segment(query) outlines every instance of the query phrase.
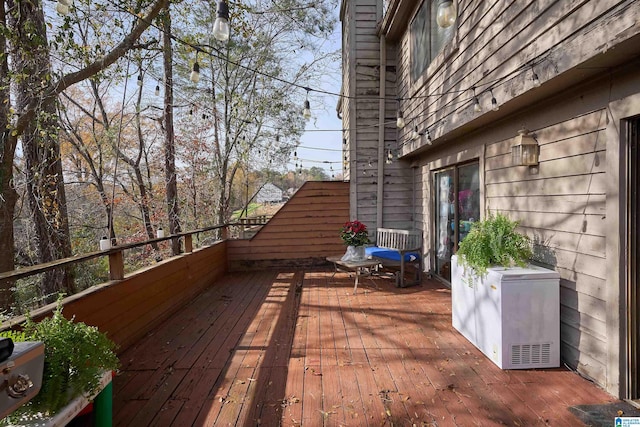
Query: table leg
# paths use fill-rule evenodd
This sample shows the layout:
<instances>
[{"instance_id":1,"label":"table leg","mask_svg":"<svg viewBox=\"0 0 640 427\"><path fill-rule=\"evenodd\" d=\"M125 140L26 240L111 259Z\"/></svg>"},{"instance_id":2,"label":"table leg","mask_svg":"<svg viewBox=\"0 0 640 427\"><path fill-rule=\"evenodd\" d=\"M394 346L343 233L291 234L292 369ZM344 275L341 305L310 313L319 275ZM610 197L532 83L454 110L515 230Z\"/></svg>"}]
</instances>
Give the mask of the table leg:
<instances>
[{"instance_id":1,"label":"table leg","mask_svg":"<svg viewBox=\"0 0 640 427\"><path fill-rule=\"evenodd\" d=\"M355 295L357 291L357 289L359 278L359 268L356 268L355 277L355 282L353 294Z\"/></svg>"}]
</instances>

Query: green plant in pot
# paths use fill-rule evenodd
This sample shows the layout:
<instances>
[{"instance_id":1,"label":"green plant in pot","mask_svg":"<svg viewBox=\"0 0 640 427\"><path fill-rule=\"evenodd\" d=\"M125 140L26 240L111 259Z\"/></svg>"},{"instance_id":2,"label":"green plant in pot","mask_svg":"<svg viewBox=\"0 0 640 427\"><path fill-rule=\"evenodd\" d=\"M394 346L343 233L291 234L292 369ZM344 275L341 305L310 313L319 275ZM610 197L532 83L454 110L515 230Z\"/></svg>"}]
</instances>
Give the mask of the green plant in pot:
<instances>
[{"instance_id":1,"label":"green plant in pot","mask_svg":"<svg viewBox=\"0 0 640 427\"><path fill-rule=\"evenodd\" d=\"M488 217L484 220L474 223L469 233L460 244L457 253L459 261L463 267L469 267L477 274L481 276L486 275L488 267L497 266L509 267L514 265L525 267L532 254L530 239L525 235L516 231L519 222L511 220L503 214L497 214Z\"/></svg>"},{"instance_id":2,"label":"green plant in pot","mask_svg":"<svg viewBox=\"0 0 640 427\"><path fill-rule=\"evenodd\" d=\"M42 388L32 400L13 414L10 418L33 415L40 413L46 416L54 414L76 397L83 395L93 395L99 390L100 380L104 372L118 369L119 361L115 353L116 345L95 327L66 319L62 313L63 306L60 301L52 316L35 323L30 317L23 326L22 331L6 331L1 334L17 341L43 341L45 356Z\"/></svg>"}]
</instances>

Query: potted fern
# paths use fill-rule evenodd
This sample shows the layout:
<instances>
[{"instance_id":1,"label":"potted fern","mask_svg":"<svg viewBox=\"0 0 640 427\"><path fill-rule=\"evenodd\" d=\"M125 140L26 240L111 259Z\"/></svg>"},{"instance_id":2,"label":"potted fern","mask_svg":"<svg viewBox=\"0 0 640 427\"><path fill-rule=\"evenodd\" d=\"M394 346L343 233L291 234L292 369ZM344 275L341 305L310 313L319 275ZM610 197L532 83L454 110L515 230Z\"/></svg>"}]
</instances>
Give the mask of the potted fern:
<instances>
[{"instance_id":1,"label":"potted fern","mask_svg":"<svg viewBox=\"0 0 640 427\"><path fill-rule=\"evenodd\" d=\"M10 338L16 342L25 341L43 341L45 354L42 387L37 395L29 402L0 422L0 425L31 424L39 419L52 417L79 396L89 397L94 396L101 388L101 382L105 372L110 372L118 368L119 362L115 353L116 345L95 327L64 318L62 303L58 300L58 305L52 316L36 322L28 318L20 331L3 331L0 335Z\"/></svg>"},{"instance_id":2,"label":"potted fern","mask_svg":"<svg viewBox=\"0 0 640 427\"><path fill-rule=\"evenodd\" d=\"M501 368L518 369L559 367L559 274L552 270L528 264L532 251L529 238L517 231L518 223L501 214L497 214L474 224L470 232L460 244L457 254L452 257L452 325Z\"/></svg>"},{"instance_id":3,"label":"potted fern","mask_svg":"<svg viewBox=\"0 0 640 427\"><path fill-rule=\"evenodd\" d=\"M513 221L501 213L494 216L490 216L485 220L474 223L469 233L460 244L457 253L457 260L465 267L469 267L478 275L482 276L486 274L489 267L497 266L510 267L516 265L524 268L532 255L529 237L516 231L519 222Z\"/></svg>"}]
</instances>

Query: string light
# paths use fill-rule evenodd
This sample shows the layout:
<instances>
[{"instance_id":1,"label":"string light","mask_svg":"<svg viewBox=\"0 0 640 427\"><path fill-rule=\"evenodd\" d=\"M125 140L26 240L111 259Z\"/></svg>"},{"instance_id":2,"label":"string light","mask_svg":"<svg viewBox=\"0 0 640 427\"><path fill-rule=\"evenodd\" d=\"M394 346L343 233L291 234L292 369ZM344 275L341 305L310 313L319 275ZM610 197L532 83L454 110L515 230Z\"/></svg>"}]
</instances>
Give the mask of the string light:
<instances>
[{"instance_id":1,"label":"string light","mask_svg":"<svg viewBox=\"0 0 640 427\"><path fill-rule=\"evenodd\" d=\"M474 112L478 113L482 112L482 108L479 102L479 100L475 92L475 87L472 87L473 95L474 108Z\"/></svg>"},{"instance_id":2,"label":"string light","mask_svg":"<svg viewBox=\"0 0 640 427\"><path fill-rule=\"evenodd\" d=\"M66 16L70 11L70 7L73 3L73 1L71 0L58 0L56 7L56 11L60 14L64 16Z\"/></svg>"},{"instance_id":3,"label":"string light","mask_svg":"<svg viewBox=\"0 0 640 427\"><path fill-rule=\"evenodd\" d=\"M493 111L497 111L499 110L499 106L497 100L494 95L492 91L492 89L490 89L491 99L492 109Z\"/></svg>"},{"instance_id":4,"label":"string light","mask_svg":"<svg viewBox=\"0 0 640 427\"><path fill-rule=\"evenodd\" d=\"M304 103L303 116L307 120L311 118L310 103L308 99L309 90L311 89L307 88L306 87L307 97L307 98Z\"/></svg>"},{"instance_id":5,"label":"string light","mask_svg":"<svg viewBox=\"0 0 640 427\"><path fill-rule=\"evenodd\" d=\"M194 83L198 83L200 79L200 68L196 55L196 59L193 65L191 74L190 75L190 80Z\"/></svg>"},{"instance_id":6,"label":"string light","mask_svg":"<svg viewBox=\"0 0 640 427\"><path fill-rule=\"evenodd\" d=\"M417 124L416 126L415 124L414 128L413 133L412 131L411 138L412 140L416 140L420 138L420 135Z\"/></svg>"},{"instance_id":7,"label":"string light","mask_svg":"<svg viewBox=\"0 0 640 427\"><path fill-rule=\"evenodd\" d=\"M397 119L396 122L396 127L400 129L401 129L405 126L405 122L402 110L401 110L398 105Z\"/></svg>"},{"instance_id":8,"label":"string light","mask_svg":"<svg viewBox=\"0 0 640 427\"><path fill-rule=\"evenodd\" d=\"M452 0L439 0L437 7L436 21L438 25L442 28L447 28L451 26L455 23L456 19L456 13L457 13L455 5Z\"/></svg>"},{"instance_id":9,"label":"string light","mask_svg":"<svg viewBox=\"0 0 640 427\"><path fill-rule=\"evenodd\" d=\"M532 80L535 87L539 87L541 84L541 83L537 74L532 65L531 69L532 73Z\"/></svg>"},{"instance_id":10,"label":"string light","mask_svg":"<svg viewBox=\"0 0 640 427\"><path fill-rule=\"evenodd\" d=\"M213 35L217 40L222 41L228 41L230 34L230 29L228 21L229 19L229 11L228 6L225 1L219 1L217 5L217 17L214 23L213 30Z\"/></svg>"}]
</instances>

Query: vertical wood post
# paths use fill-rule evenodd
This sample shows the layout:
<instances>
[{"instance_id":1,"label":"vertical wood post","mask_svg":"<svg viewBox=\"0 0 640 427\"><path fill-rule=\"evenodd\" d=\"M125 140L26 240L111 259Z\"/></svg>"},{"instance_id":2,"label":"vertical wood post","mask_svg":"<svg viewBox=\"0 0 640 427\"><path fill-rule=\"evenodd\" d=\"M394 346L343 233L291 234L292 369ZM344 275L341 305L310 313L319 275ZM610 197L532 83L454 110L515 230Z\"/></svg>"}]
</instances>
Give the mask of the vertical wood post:
<instances>
[{"instance_id":1,"label":"vertical wood post","mask_svg":"<svg viewBox=\"0 0 640 427\"><path fill-rule=\"evenodd\" d=\"M109 254L109 280L124 280L124 262L123 251L119 251L115 252Z\"/></svg>"},{"instance_id":2,"label":"vertical wood post","mask_svg":"<svg viewBox=\"0 0 640 427\"><path fill-rule=\"evenodd\" d=\"M193 252L192 234L189 234L184 236L185 253L189 253Z\"/></svg>"}]
</instances>

